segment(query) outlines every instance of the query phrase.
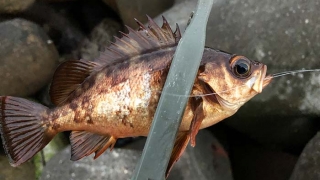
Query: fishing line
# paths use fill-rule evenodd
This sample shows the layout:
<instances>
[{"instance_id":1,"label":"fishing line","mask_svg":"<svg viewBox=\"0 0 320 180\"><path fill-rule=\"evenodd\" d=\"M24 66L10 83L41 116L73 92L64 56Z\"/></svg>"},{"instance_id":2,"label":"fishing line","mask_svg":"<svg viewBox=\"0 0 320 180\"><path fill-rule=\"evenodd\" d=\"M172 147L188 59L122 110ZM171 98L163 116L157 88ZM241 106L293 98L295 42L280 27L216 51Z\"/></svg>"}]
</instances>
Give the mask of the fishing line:
<instances>
[{"instance_id":1,"label":"fishing line","mask_svg":"<svg viewBox=\"0 0 320 180\"><path fill-rule=\"evenodd\" d=\"M304 69L300 70L286 71L272 74L270 77L266 77L265 79L272 79L288 75L294 75L298 73L315 72L320 72L320 69ZM203 97L212 95L219 94L234 90L235 89L243 86L247 86L244 84L239 86L238 86L225 90L219 92L203 94L193 95L183 95L167 93L165 93L172 96L187 97ZM159 91L157 92L162 93L162 91Z\"/></svg>"},{"instance_id":2,"label":"fishing line","mask_svg":"<svg viewBox=\"0 0 320 180\"><path fill-rule=\"evenodd\" d=\"M306 69L308 70L303 69L301 70L287 71L278 73L272 74L272 78L275 78L287 75L293 75L297 73L313 72L319 72L320 70L320 69Z\"/></svg>"}]
</instances>

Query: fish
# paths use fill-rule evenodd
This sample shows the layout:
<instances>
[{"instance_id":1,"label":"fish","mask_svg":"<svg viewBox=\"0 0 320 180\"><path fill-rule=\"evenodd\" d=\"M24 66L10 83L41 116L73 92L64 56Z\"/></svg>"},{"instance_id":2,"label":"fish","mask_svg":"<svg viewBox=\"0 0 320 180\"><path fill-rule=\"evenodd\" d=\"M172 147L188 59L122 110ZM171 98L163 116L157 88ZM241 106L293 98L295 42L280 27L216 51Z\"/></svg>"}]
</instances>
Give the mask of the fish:
<instances>
[{"instance_id":1,"label":"fish","mask_svg":"<svg viewBox=\"0 0 320 180\"><path fill-rule=\"evenodd\" d=\"M122 38L115 37L115 41L101 53L99 57L93 60L70 60L60 64L54 74L49 93L55 107L51 108L23 98L8 96L0 96L0 132L4 149L11 165L15 167L29 160L49 143L56 134L65 131L71 131L70 137L71 149L71 160L77 160L94 153L95 160L107 149L112 149L119 138L142 136L148 136L155 111L176 49L181 37L179 26L173 31L164 16L162 26L158 26L148 15L148 27L144 26L141 22L135 19L140 29L134 30L127 26L128 33L121 32ZM213 125L236 113L240 107L264 89L271 81L271 76L267 74L267 66L257 61L251 60L244 56L229 53L211 48L205 47L201 61L190 96L188 100L166 173L168 175L175 162L179 159L189 143L193 146L196 146L195 138L199 130Z\"/></svg>"}]
</instances>

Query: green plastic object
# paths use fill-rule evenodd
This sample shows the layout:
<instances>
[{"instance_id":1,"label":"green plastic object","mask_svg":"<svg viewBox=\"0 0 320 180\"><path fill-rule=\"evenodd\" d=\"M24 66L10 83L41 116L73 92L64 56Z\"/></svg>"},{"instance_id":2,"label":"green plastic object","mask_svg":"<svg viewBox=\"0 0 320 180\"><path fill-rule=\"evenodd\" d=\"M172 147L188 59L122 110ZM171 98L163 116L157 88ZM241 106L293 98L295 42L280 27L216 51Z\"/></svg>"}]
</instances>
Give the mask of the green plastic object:
<instances>
[{"instance_id":1,"label":"green plastic object","mask_svg":"<svg viewBox=\"0 0 320 180\"><path fill-rule=\"evenodd\" d=\"M174 143L188 99L198 70L204 49L205 43L206 26L213 2L213 0L199 0L198 3L196 12L195 12L191 21L178 45L163 89L153 121L141 158L135 169L135 173L132 180L163 180L173 147Z\"/></svg>"}]
</instances>

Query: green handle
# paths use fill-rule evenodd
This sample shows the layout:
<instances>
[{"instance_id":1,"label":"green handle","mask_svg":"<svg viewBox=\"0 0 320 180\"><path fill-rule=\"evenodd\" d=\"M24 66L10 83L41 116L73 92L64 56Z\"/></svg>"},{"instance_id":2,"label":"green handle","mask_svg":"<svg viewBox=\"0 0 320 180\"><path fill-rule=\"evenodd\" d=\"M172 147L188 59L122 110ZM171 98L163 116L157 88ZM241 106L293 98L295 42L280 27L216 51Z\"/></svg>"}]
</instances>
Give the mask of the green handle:
<instances>
[{"instance_id":1,"label":"green handle","mask_svg":"<svg viewBox=\"0 0 320 180\"><path fill-rule=\"evenodd\" d=\"M136 167L135 174L132 180L159 180L164 179L165 172L168 164L175 140L188 99L194 82L201 60L204 49L205 43L206 24L213 4L213 0L199 0L196 12L193 17L182 38L179 43L172 62L158 105L148 137L140 161ZM182 95L180 96L171 96L173 95Z\"/></svg>"}]
</instances>

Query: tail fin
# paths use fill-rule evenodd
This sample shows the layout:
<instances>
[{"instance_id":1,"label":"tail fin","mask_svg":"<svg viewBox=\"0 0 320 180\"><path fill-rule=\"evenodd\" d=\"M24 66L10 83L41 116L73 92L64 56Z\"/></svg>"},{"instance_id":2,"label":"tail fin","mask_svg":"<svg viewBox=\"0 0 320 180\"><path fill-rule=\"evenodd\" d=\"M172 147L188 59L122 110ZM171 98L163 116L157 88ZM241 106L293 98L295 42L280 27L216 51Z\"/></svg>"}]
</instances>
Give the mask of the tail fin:
<instances>
[{"instance_id":1,"label":"tail fin","mask_svg":"<svg viewBox=\"0 0 320 180\"><path fill-rule=\"evenodd\" d=\"M54 136L49 134L47 125L48 119L46 118L48 114L48 108L40 104L32 102L28 100L20 98L5 96L0 97L0 131L3 144L6 153L9 159L11 165L15 167L26 161L30 159L38 152L45 147Z\"/></svg>"}]
</instances>

